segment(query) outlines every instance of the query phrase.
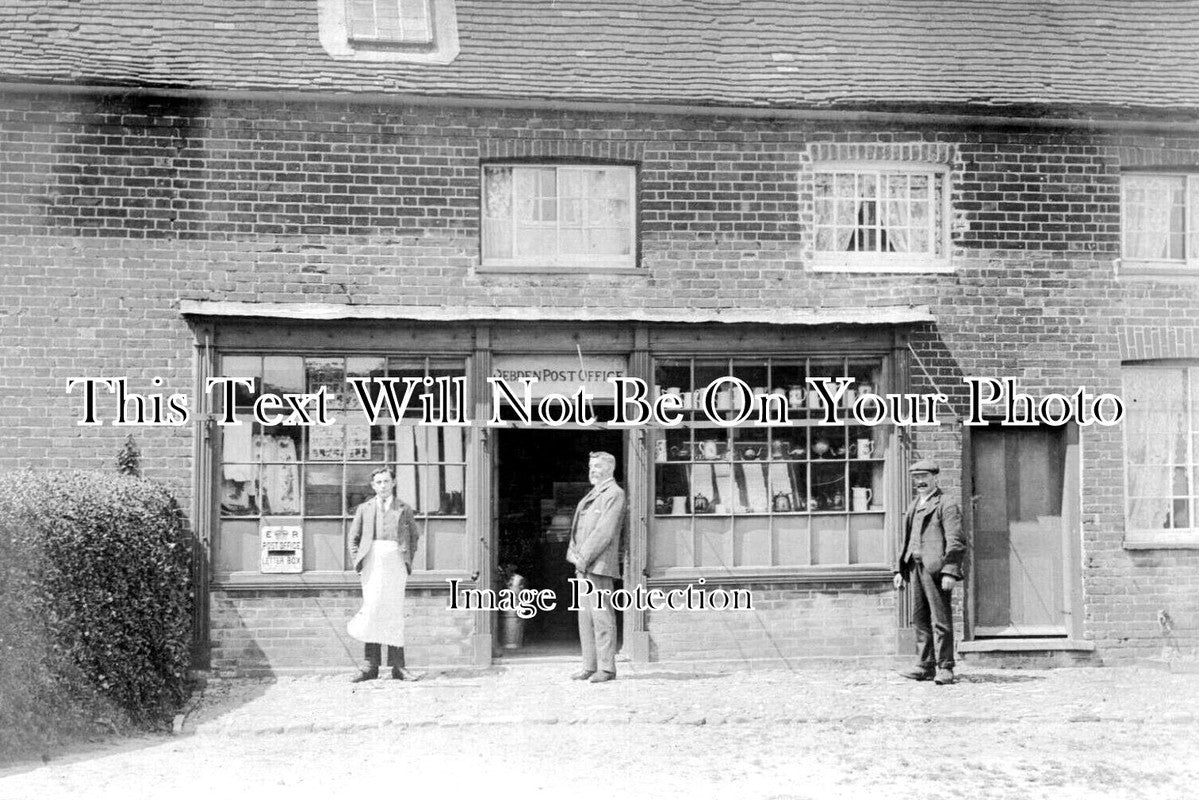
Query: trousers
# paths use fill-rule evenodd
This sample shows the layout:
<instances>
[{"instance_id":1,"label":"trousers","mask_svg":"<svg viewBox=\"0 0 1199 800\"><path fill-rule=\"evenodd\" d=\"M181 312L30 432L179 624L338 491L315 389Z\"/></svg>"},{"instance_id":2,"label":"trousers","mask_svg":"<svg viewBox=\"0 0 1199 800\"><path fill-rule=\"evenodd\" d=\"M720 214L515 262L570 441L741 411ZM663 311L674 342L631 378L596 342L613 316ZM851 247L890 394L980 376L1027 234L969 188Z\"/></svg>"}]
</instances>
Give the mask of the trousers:
<instances>
[{"instance_id":1,"label":"trousers","mask_svg":"<svg viewBox=\"0 0 1199 800\"><path fill-rule=\"evenodd\" d=\"M589 581L596 587L593 592L579 595L578 624L584 669L593 672L597 670L615 674L615 659L616 629L615 612L610 602L600 603L600 592L614 589L614 577L576 571L576 579Z\"/></svg>"},{"instance_id":2,"label":"trousers","mask_svg":"<svg viewBox=\"0 0 1199 800\"><path fill-rule=\"evenodd\" d=\"M382 663L382 649L380 643L369 642L364 645L365 657L368 667L377 670ZM389 667L404 667L404 648L388 645L387 650Z\"/></svg>"},{"instance_id":3,"label":"trousers","mask_svg":"<svg viewBox=\"0 0 1199 800\"><path fill-rule=\"evenodd\" d=\"M920 666L928 670L938 667L952 670L954 666L954 639L951 602L952 592L943 590L939 583L939 575L928 572L919 559L913 559L909 572L914 586L913 620Z\"/></svg>"}]
</instances>

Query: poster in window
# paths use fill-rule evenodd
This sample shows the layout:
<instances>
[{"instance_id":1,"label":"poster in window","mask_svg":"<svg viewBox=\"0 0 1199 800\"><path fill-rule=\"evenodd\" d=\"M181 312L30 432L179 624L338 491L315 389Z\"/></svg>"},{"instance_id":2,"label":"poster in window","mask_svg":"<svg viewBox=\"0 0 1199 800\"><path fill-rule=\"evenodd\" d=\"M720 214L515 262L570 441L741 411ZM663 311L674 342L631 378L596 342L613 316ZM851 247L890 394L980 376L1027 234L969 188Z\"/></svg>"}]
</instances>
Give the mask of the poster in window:
<instances>
[{"instance_id":1,"label":"poster in window","mask_svg":"<svg viewBox=\"0 0 1199 800\"><path fill-rule=\"evenodd\" d=\"M372 456L371 447L371 427L364 425L352 425L348 424L344 426L345 432L345 458L350 461L361 461L370 460Z\"/></svg>"},{"instance_id":2,"label":"poster in window","mask_svg":"<svg viewBox=\"0 0 1199 800\"><path fill-rule=\"evenodd\" d=\"M316 425L309 428L309 443L308 450L310 459L325 461L340 460L344 457L346 448L345 442L347 433L347 425L343 423L336 423L326 426ZM369 440L366 448L369 455Z\"/></svg>"}]
</instances>

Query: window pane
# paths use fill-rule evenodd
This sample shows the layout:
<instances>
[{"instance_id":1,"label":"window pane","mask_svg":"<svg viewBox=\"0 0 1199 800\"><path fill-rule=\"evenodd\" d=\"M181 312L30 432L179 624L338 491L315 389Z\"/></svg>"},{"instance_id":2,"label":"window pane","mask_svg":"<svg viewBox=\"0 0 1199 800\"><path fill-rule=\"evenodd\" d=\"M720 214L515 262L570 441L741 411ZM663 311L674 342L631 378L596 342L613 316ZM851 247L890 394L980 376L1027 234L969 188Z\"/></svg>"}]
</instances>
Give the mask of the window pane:
<instances>
[{"instance_id":1,"label":"window pane","mask_svg":"<svg viewBox=\"0 0 1199 800\"><path fill-rule=\"evenodd\" d=\"M816 173L814 180L815 217L814 238L816 252L841 252L941 254L940 212L936 205L941 183L940 176L923 173L865 172L847 173Z\"/></svg>"},{"instance_id":2,"label":"window pane","mask_svg":"<svg viewBox=\"0 0 1199 800\"><path fill-rule=\"evenodd\" d=\"M350 38L372 38L376 37L375 14L375 0L347 0L347 14Z\"/></svg>"},{"instance_id":3,"label":"window pane","mask_svg":"<svg viewBox=\"0 0 1199 800\"><path fill-rule=\"evenodd\" d=\"M513 188L512 168L506 167L489 167L483 169L483 258L511 258L513 249L512 234L513 200L512 196Z\"/></svg>"},{"instance_id":4,"label":"window pane","mask_svg":"<svg viewBox=\"0 0 1199 800\"><path fill-rule=\"evenodd\" d=\"M222 468L222 476L220 490L220 512L222 516L259 516L261 509L261 503L259 499L259 467L255 464L225 464Z\"/></svg>"},{"instance_id":5,"label":"window pane","mask_svg":"<svg viewBox=\"0 0 1199 800\"><path fill-rule=\"evenodd\" d=\"M384 39L395 40L403 40L400 18L399 0L376 0L375 7L377 36Z\"/></svg>"},{"instance_id":6,"label":"window pane","mask_svg":"<svg viewBox=\"0 0 1199 800\"><path fill-rule=\"evenodd\" d=\"M216 548L216 570L219 574L245 570L258 570L261 556L261 540L258 521L225 521L220 524L220 538Z\"/></svg>"},{"instance_id":7,"label":"window pane","mask_svg":"<svg viewBox=\"0 0 1199 800\"><path fill-rule=\"evenodd\" d=\"M402 37L405 41L416 42L426 42L431 40L432 36L429 15L428 0L400 0L401 22Z\"/></svg>"},{"instance_id":8,"label":"window pane","mask_svg":"<svg viewBox=\"0 0 1199 800\"><path fill-rule=\"evenodd\" d=\"M372 474L375 470L388 465L380 463L346 465L345 471L346 514L354 512L358 506L375 496L372 484Z\"/></svg>"},{"instance_id":9,"label":"window pane","mask_svg":"<svg viewBox=\"0 0 1199 800\"><path fill-rule=\"evenodd\" d=\"M358 398L358 392L349 385L350 379L362 379L367 382L368 392L368 397L373 401L378 399L381 389L377 383L371 383L371 379L384 377L385 373L386 360L378 357L351 357L346 360L346 378L347 384L344 391L346 399L346 406L350 409L361 409L361 404Z\"/></svg>"},{"instance_id":10,"label":"window pane","mask_svg":"<svg viewBox=\"0 0 1199 800\"><path fill-rule=\"evenodd\" d=\"M328 398L329 408L343 409L346 405L345 384L345 362L343 358L309 358L305 360L305 392L314 393L323 388Z\"/></svg>"},{"instance_id":11,"label":"window pane","mask_svg":"<svg viewBox=\"0 0 1199 800\"><path fill-rule=\"evenodd\" d=\"M305 484L304 514L316 516L336 516L342 514L342 465L307 465L304 470Z\"/></svg>"},{"instance_id":12,"label":"window pane","mask_svg":"<svg viewBox=\"0 0 1199 800\"><path fill-rule=\"evenodd\" d=\"M427 552L429 568L435 570L466 570L469 562L468 534L463 520L434 520L428 522L426 534L421 540Z\"/></svg>"},{"instance_id":13,"label":"window pane","mask_svg":"<svg viewBox=\"0 0 1199 800\"><path fill-rule=\"evenodd\" d=\"M1128 527L1132 530L1147 530L1167 528L1170 526L1170 510L1172 501L1166 498L1147 499L1141 498L1134 498L1129 500L1129 514Z\"/></svg>"},{"instance_id":14,"label":"window pane","mask_svg":"<svg viewBox=\"0 0 1199 800\"><path fill-rule=\"evenodd\" d=\"M235 394L235 402L237 406L249 406L260 392L262 387L262 358L258 356L223 356L222 362L221 376L232 378L254 378L253 391L249 391L241 384L236 384L234 388ZM214 390L213 397L215 402L219 405L223 394ZM223 405L216 410L223 411Z\"/></svg>"},{"instance_id":15,"label":"window pane","mask_svg":"<svg viewBox=\"0 0 1199 800\"><path fill-rule=\"evenodd\" d=\"M511 167L487 166L484 170L483 212L485 217L503 219L511 218L512 208L512 171Z\"/></svg>"},{"instance_id":16,"label":"window pane","mask_svg":"<svg viewBox=\"0 0 1199 800\"><path fill-rule=\"evenodd\" d=\"M299 357L281 356L268 356L263 359L263 392L278 394L304 392L304 366L303 359Z\"/></svg>"},{"instance_id":17,"label":"window pane","mask_svg":"<svg viewBox=\"0 0 1199 800\"><path fill-rule=\"evenodd\" d=\"M1188 218L1186 228L1189 233L1189 237L1185 250L1185 254L1188 259L1194 259L1199 258L1199 175L1190 175L1187 180L1188 188L1188 194L1186 203Z\"/></svg>"},{"instance_id":18,"label":"window pane","mask_svg":"<svg viewBox=\"0 0 1199 800\"><path fill-rule=\"evenodd\" d=\"M310 570L339 571L345 569L346 550L345 541L345 523L340 520L315 520L305 523L303 530L304 540L303 569Z\"/></svg>"},{"instance_id":19,"label":"window pane","mask_svg":"<svg viewBox=\"0 0 1199 800\"><path fill-rule=\"evenodd\" d=\"M1125 175L1123 179L1123 220L1126 257L1152 259L1179 259L1183 257L1182 247L1185 182L1185 176Z\"/></svg>"}]
</instances>

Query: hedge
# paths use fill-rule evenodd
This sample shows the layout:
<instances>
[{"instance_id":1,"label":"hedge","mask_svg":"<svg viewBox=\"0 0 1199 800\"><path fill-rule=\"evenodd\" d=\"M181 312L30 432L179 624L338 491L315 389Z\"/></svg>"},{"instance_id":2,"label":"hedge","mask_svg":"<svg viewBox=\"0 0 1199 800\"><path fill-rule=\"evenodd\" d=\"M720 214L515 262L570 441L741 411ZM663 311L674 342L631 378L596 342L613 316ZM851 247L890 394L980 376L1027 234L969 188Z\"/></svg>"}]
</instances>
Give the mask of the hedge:
<instances>
[{"instance_id":1,"label":"hedge","mask_svg":"<svg viewBox=\"0 0 1199 800\"><path fill-rule=\"evenodd\" d=\"M191 630L191 540L178 505L164 489L147 480L108 473L28 472L0 473L0 756L19 757L88 732L165 726L186 698Z\"/></svg>"}]
</instances>

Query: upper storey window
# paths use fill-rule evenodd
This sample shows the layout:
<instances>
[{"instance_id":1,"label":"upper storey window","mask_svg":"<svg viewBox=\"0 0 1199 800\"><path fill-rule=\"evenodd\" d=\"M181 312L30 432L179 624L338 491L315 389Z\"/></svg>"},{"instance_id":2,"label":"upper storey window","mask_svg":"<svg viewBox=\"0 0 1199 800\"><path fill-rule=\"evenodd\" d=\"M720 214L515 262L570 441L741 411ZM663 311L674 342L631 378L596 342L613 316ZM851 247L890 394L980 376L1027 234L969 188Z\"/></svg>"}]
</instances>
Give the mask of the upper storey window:
<instances>
[{"instance_id":1,"label":"upper storey window","mask_svg":"<svg viewBox=\"0 0 1199 800\"><path fill-rule=\"evenodd\" d=\"M1124 427L1126 468L1126 546L1199 545L1199 367L1193 364L1126 364L1123 369L1124 395L1128 410Z\"/></svg>"},{"instance_id":2,"label":"upper storey window","mask_svg":"<svg viewBox=\"0 0 1199 800\"><path fill-rule=\"evenodd\" d=\"M630 166L604 165L519 165L500 164L483 166L482 265L488 267L568 269L581 268L629 268L635 266L636 236L634 208L635 170Z\"/></svg>"},{"instance_id":3,"label":"upper storey window","mask_svg":"<svg viewBox=\"0 0 1199 800\"><path fill-rule=\"evenodd\" d=\"M1124 174L1122 178L1122 206L1123 256L1126 264L1138 268L1188 268L1199 268L1199 174Z\"/></svg>"},{"instance_id":4,"label":"upper storey window","mask_svg":"<svg viewBox=\"0 0 1199 800\"><path fill-rule=\"evenodd\" d=\"M429 0L346 0L349 38L351 42L379 43L428 44L432 42L433 34Z\"/></svg>"},{"instance_id":5,"label":"upper storey window","mask_svg":"<svg viewBox=\"0 0 1199 800\"><path fill-rule=\"evenodd\" d=\"M907 163L893 166L868 163L818 164L814 172L814 266L818 268L866 271L887 271L897 269L929 270L948 269L948 168Z\"/></svg>"}]
</instances>

